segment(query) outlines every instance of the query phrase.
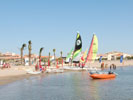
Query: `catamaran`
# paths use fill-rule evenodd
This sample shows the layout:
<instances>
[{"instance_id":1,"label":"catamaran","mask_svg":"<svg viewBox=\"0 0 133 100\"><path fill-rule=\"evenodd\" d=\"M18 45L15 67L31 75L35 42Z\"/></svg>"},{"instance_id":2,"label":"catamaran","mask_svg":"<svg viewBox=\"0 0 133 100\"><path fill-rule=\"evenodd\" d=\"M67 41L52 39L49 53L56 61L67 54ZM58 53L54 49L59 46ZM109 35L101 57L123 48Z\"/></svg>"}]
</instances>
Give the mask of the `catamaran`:
<instances>
[{"instance_id":1,"label":"catamaran","mask_svg":"<svg viewBox=\"0 0 133 100\"><path fill-rule=\"evenodd\" d=\"M87 58L86 57L85 66L88 66L89 67L89 70L97 70L97 68L94 67L94 68L92 66L90 66L91 63L94 63L95 60L97 55L97 52L98 52L98 39L97 36L94 33L92 38L91 44L87 55ZM88 65L89 65L89 66Z\"/></svg>"},{"instance_id":2,"label":"catamaran","mask_svg":"<svg viewBox=\"0 0 133 100\"><path fill-rule=\"evenodd\" d=\"M80 63L80 58L81 58L81 51L82 51L82 40L80 35L78 31L77 36L76 37L75 47L74 50L72 49L68 56L67 56L66 61L68 61L68 57L69 59L72 58L72 60L71 60L71 66L64 66L64 69L67 69L67 70L82 70L80 67L75 67L75 66L73 66L74 63L76 65L77 63ZM71 56L72 56L72 57ZM69 61L70 61L70 60Z\"/></svg>"}]
</instances>

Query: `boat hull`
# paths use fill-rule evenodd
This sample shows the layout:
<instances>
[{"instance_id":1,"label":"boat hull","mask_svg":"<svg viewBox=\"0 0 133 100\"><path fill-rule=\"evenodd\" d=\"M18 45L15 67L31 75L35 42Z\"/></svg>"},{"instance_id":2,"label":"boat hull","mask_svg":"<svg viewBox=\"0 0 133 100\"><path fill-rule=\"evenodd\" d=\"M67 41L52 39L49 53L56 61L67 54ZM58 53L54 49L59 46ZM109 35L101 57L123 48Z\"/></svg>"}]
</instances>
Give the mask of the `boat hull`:
<instances>
[{"instance_id":1,"label":"boat hull","mask_svg":"<svg viewBox=\"0 0 133 100\"><path fill-rule=\"evenodd\" d=\"M62 69L48 69L47 68L46 73L63 73L65 71Z\"/></svg>"},{"instance_id":2,"label":"boat hull","mask_svg":"<svg viewBox=\"0 0 133 100\"><path fill-rule=\"evenodd\" d=\"M31 74L40 74L42 72L40 71L36 71L38 72L34 71L30 71L26 73Z\"/></svg>"},{"instance_id":3,"label":"boat hull","mask_svg":"<svg viewBox=\"0 0 133 100\"><path fill-rule=\"evenodd\" d=\"M117 76L114 74L91 74L90 77L94 79L108 79L115 78Z\"/></svg>"}]
</instances>

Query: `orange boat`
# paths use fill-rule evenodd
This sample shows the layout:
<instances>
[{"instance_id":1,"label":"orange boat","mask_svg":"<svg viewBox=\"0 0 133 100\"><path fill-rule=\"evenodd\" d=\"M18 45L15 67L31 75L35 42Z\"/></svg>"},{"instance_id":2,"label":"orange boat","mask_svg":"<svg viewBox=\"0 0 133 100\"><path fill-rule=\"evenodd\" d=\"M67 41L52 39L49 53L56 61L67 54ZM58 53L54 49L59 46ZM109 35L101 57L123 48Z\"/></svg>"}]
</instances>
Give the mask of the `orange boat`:
<instances>
[{"instance_id":1,"label":"orange boat","mask_svg":"<svg viewBox=\"0 0 133 100\"><path fill-rule=\"evenodd\" d=\"M117 76L114 74L100 74L94 73L96 74L91 74L90 77L94 79L108 79L115 78Z\"/></svg>"}]
</instances>

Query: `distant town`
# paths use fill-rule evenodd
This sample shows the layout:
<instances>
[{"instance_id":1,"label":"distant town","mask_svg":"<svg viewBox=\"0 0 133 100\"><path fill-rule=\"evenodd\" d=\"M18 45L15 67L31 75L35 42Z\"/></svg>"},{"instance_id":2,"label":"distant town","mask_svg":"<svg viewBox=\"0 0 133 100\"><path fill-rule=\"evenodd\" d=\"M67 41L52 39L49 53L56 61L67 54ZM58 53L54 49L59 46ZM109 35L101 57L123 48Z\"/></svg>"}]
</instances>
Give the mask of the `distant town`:
<instances>
[{"instance_id":1,"label":"distant town","mask_svg":"<svg viewBox=\"0 0 133 100\"><path fill-rule=\"evenodd\" d=\"M115 51L111 51L113 52L109 52L104 54L98 54L96 58L96 60L99 60L102 55L102 60L109 60L107 61L115 60L119 60L121 56L122 55L123 55L123 59L129 60L133 59L133 55L121 52ZM8 62L20 65L21 61L21 55L9 52L5 52L7 53L0 53L0 64L1 66L4 62ZM37 59L39 59L39 55L35 54L31 54L31 60L32 62L36 62ZM50 57L48 56L41 56L41 59L45 62L47 62L48 58ZM24 62L25 62L29 59L29 55L24 55L23 58ZM65 62L66 57L62 57L64 60ZM61 58L59 57L55 58L57 59ZM51 59L53 57L51 56L50 56ZM28 66L28 63L24 63L27 64ZM81 53L84 54L84 52Z\"/></svg>"}]
</instances>

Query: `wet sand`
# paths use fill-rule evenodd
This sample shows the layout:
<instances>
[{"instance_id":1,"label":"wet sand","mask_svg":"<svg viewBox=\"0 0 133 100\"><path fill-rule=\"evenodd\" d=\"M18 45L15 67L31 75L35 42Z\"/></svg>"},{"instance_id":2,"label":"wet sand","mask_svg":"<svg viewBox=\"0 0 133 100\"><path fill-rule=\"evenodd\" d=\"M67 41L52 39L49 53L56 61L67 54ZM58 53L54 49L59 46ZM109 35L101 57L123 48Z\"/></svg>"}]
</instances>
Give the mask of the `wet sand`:
<instances>
[{"instance_id":1,"label":"wet sand","mask_svg":"<svg viewBox=\"0 0 133 100\"><path fill-rule=\"evenodd\" d=\"M0 77L0 85L5 85L12 82L19 80L26 79L24 78L28 78L32 75L27 75L29 74L26 75L25 73L24 75L20 75L10 76L6 76Z\"/></svg>"},{"instance_id":2,"label":"wet sand","mask_svg":"<svg viewBox=\"0 0 133 100\"><path fill-rule=\"evenodd\" d=\"M4 85L15 81L30 77L31 76L33 75L28 74L26 74L28 73L24 70L32 67L21 66L17 67L19 66L11 66L13 67L9 68L0 69L0 85Z\"/></svg>"}]
</instances>

